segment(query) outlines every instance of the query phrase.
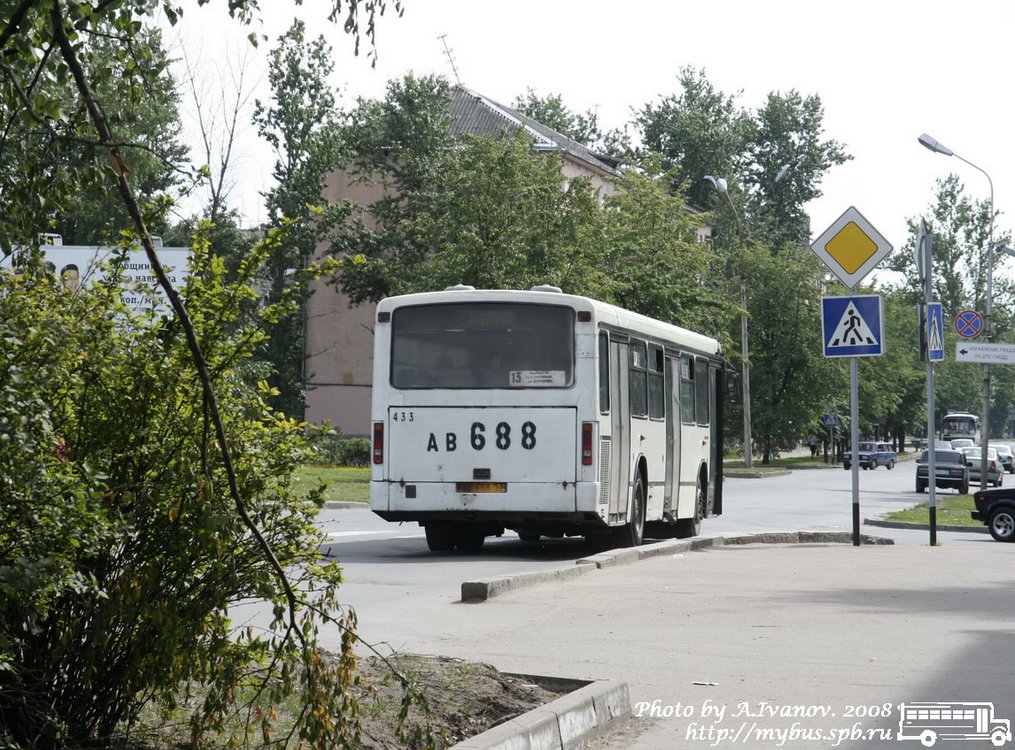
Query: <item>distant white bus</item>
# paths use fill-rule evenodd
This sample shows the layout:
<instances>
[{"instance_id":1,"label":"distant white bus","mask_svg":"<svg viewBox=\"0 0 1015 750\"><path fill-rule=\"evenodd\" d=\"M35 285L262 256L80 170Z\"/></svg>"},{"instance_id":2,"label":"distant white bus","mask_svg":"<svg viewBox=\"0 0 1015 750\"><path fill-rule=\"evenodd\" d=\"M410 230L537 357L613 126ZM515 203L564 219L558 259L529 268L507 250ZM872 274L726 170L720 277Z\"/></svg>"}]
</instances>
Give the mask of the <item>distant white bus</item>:
<instances>
[{"instance_id":1,"label":"distant white bus","mask_svg":"<svg viewBox=\"0 0 1015 750\"><path fill-rule=\"evenodd\" d=\"M975 445L981 445L981 436L980 421L978 416L968 413L954 412L943 415L941 419L941 441L949 441L960 438L973 440Z\"/></svg>"},{"instance_id":2,"label":"distant white bus","mask_svg":"<svg viewBox=\"0 0 1015 750\"><path fill-rule=\"evenodd\" d=\"M989 740L993 746L1000 747L1012 740L1009 720L994 718L994 704L987 702L914 702L900 704L900 722L897 740L919 740L924 747L931 747L939 740Z\"/></svg>"},{"instance_id":3,"label":"distant white bus","mask_svg":"<svg viewBox=\"0 0 1015 750\"><path fill-rule=\"evenodd\" d=\"M414 521L423 525L432 551L477 551L488 537L512 530L525 540L581 534L599 547L640 545L644 535L689 537L698 534L702 519L722 511L722 423L724 363L717 340L588 298L563 294L553 286L527 290L479 290L461 286L438 292L392 297L379 303L376 316L372 414L373 446L371 508L390 522Z\"/></svg>"}]
</instances>

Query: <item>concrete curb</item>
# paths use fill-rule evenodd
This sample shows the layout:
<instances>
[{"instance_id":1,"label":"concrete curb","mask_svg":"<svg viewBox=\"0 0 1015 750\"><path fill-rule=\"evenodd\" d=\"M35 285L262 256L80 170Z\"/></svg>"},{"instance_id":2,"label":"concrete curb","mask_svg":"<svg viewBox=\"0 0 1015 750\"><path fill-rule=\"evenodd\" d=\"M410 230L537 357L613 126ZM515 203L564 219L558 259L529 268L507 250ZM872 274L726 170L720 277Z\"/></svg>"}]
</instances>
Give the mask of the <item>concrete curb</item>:
<instances>
[{"instance_id":1,"label":"concrete curb","mask_svg":"<svg viewBox=\"0 0 1015 750\"><path fill-rule=\"evenodd\" d=\"M871 519L865 518L863 524L877 527L903 529L924 530L929 530L929 524L924 524L907 522L891 521L879 519ZM971 526L949 525L936 524L936 529L940 531L962 532L975 533L990 533L986 525Z\"/></svg>"},{"instance_id":2,"label":"concrete curb","mask_svg":"<svg viewBox=\"0 0 1015 750\"><path fill-rule=\"evenodd\" d=\"M735 534L696 538L687 540L668 540L638 547L614 550L578 559L573 567L524 572L512 575L462 582L461 587L461 601L469 603L478 603L515 590L552 581L564 581L598 570L663 555L676 555L696 550L727 545L766 544L852 544L852 533L836 531L788 531ZM861 535L862 544L893 544L894 540L882 537Z\"/></svg>"},{"instance_id":3,"label":"concrete curb","mask_svg":"<svg viewBox=\"0 0 1015 750\"><path fill-rule=\"evenodd\" d=\"M631 707L628 687L625 682L614 680L594 681L549 703L454 745L452 750L568 750L585 746L589 739L604 731L610 722L631 715Z\"/></svg>"},{"instance_id":4,"label":"concrete curb","mask_svg":"<svg viewBox=\"0 0 1015 750\"><path fill-rule=\"evenodd\" d=\"M341 501L325 501L322 508L329 509L339 509L370 508L370 502Z\"/></svg>"}]
</instances>

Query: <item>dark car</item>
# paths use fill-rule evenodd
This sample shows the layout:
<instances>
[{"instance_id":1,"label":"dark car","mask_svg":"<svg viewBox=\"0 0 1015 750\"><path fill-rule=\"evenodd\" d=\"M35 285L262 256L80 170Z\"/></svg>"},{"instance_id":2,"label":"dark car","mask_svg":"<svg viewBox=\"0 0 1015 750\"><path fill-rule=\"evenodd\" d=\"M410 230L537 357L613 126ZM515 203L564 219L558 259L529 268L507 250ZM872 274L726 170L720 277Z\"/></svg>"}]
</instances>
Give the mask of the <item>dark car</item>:
<instances>
[{"instance_id":1,"label":"dark car","mask_svg":"<svg viewBox=\"0 0 1015 750\"><path fill-rule=\"evenodd\" d=\"M936 488L955 488L959 494L967 494L969 490L969 473L965 455L958 450L944 449L935 449L935 460ZM922 493L928 488L928 451L924 450L917 460L915 491Z\"/></svg>"},{"instance_id":2,"label":"dark car","mask_svg":"<svg viewBox=\"0 0 1015 750\"><path fill-rule=\"evenodd\" d=\"M997 489L982 490L975 492L973 497L976 509L971 512L971 517L986 524L992 537L997 541L1010 542L1015 541L1015 488L995 488Z\"/></svg>"},{"instance_id":3,"label":"dark car","mask_svg":"<svg viewBox=\"0 0 1015 750\"><path fill-rule=\"evenodd\" d=\"M884 465L890 470L894 468L897 458L897 453L888 442L863 441L858 444L858 463L861 469L875 469L880 465ZM844 453L843 467L847 470L851 468L852 451Z\"/></svg>"}]
</instances>

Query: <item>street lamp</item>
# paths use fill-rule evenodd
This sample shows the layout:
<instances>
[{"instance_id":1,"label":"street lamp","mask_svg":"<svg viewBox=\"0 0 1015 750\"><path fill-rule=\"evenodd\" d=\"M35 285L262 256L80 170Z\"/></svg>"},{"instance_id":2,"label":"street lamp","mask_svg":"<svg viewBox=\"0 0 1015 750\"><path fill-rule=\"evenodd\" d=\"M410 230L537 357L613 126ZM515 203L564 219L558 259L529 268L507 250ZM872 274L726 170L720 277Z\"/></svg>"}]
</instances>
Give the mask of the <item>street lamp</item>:
<instances>
[{"instance_id":1,"label":"street lamp","mask_svg":"<svg viewBox=\"0 0 1015 750\"><path fill-rule=\"evenodd\" d=\"M992 181L988 173L980 167L951 150L929 135L925 133L918 137L919 143L933 152L955 157L983 174L987 179L990 191L990 218L988 232L986 291L984 322L984 341L990 342L992 312L992 285L994 252L993 241L994 217L994 190ZM982 404L983 422L981 436L981 489L987 489L987 474L988 448L990 429L990 407L991 387L989 363L983 363L983 391Z\"/></svg>"},{"instance_id":2,"label":"street lamp","mask_svg":"<svg viewBox=\"0 0 1015 750\"><path fill-rule=\"evenodd\" d=\"M750 378L746 286L745 249L743 223L729 195L727 180L706 174L704 181L723 195L732 211L736 222L741 255L740 276L741 336L742 372L744 451L745 468L751 468L753 464L750 400Z\"/></svg>"}]
</instances>

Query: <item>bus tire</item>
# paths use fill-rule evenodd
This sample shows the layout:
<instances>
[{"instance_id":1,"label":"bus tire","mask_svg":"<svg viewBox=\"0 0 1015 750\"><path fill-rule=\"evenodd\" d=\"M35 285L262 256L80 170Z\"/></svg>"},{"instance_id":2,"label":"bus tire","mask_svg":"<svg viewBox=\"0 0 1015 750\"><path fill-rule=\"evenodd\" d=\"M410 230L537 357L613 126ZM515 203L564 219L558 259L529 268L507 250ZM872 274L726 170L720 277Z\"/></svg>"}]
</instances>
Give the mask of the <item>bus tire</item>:
<instances>
[{"instance_id":1,"label":"bus tire","mask_svg":"<svg viewBox=\"0 0 1015 750\"><path fill-rule=\"evenodd\" d=\"M931 747L936 743L937 739L936 733L930 730L925 730L919 737L922 746Z\"/></svg>"},{"instance_id":2,"label":"bus tire","mask_svg":"<svg viewBox=\"0 0 1015 750\"><path fill-rule=\"evenodd\" d=\"M1003 729L996 729L992 734L990 738L991 744L995 747L1003 747L1007 740L1007 737Z\"/></svg>"},{"instance_id":3,"label":"bus tire","mask_svg":"<svg viewBox=\"0 0 1015 750\"><path fill-rule=\"evenodd\" d=\"M455 546L455 537L451 528L447 523L434 522L425 524L424 528L427 544L430 551L437 552L450 552L454 550Z\"/></svg>"},{"instance_id":4,"label":"bus tire","mask_svg":"<svg viewBox=\"0 0 1015 750\"><path fill-rule=\"evenodd\" d=\"M645 483L643 477L639 471L635 484L631 507L630 519L628 523L614 531L614 547L636 547L641 545L644 538L644 534L646 510L646 498Z\"/></svg>"},{"instance_id":5,"label":"bus tire","mask_svg":"<svg viewBox=\"0 0 1015 750\"><path fill-rule=\"evenodd\" d=\"M677 538L689 538L698 536L700 533L702 519L707 511L707 494L699 478L696 489L694 514L690 519L677 519Z\"/></svg>"},{"instance_id":6,"label":"bus tire","mask_svg":"<svg viewBox=\"0 0 1015 750\"><path fill-rule=\"evenodd\" d=\"M485 542L485 535L482 531L468 530L460 530L455 536L455 546L458 552L463 553L475 553L480 552Z\"/></svg>"}]
</instances>

